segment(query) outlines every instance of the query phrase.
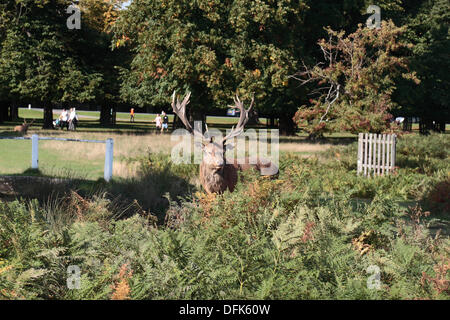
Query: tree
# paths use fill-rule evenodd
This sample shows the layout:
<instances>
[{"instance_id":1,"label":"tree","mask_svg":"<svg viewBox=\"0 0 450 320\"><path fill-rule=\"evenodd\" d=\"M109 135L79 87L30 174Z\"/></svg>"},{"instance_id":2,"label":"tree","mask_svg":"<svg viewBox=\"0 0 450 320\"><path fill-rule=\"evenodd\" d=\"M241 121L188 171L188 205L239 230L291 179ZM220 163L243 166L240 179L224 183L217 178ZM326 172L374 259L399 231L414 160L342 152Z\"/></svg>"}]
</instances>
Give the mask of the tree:
<instances>
[{"instance_id":1,"label":"tree","mask_svg":"<svg viewBox=\"0 0 450 320\"><path fill-rule=\"evenodd\" d=\"M82 12L83 20L86 24L89 33L82 38L87 42L79 46L81 48L86 47L90 49L81 54L89 61L90 68L103 75L103 80L101 90L96 96L96 101L101 107L100 118L100 122L105 125L109 125L113 123L111 109L116 110L118 104L123 102L120 95L120 90L119 67L125 67L129 64L130 54L126 48L119 48L113 51L111 46L112 36L111 30L120 14L122 5L126 1L122 0L109 0L105 1L91 0L81 0L79 4Z\"/></svg>"},{"instance_id":2,"label":"tree","mask_svg":"<svg viewBox=\"0 0 450 320\"><path fill-rule=\"evenodd\" d=\"M445 0L421 1L416 7L411 8L412 13L404 20L408 27L407 32L404 37L413 44L410 67L417 72L417 76L421 79L420 86L412 88L402 80L394 97L405 106L397 112L402 115L421 117L421 132L426 134L429 130L444 131L446 123L450 122L450 112L448 106L450 99L450 76L448 71L450 67L450 35L449 31L450 19L450 3Z\"/></svg>"},{"instance_id":3,"label":"tree","mask_svg":"<svg viewBox=\"0 0 450 320\"><path fill-rule=\"evenodd\" d=\"M304 1L261 1L237 0L233 1L205 0L200 1L150 0L135 0L119 18L113 29L115 33L115 43L117 47L128 45L133 52L133 59L129 68L122 69L121 95L126 100L140 106L151 105L169 105L171 93L176 89L181 95L186 91L192 91L191 106L192 118L199 119L208 111L216 107L225 108L230 102L235 92L243 99L249 100L254 92L257 109L261 113L271 113L278 107L278 114L288 115L289 121L296 110L294 100L298 99L298 91L290 90L287 76L298 68L299 57L302 51L302 43L298 41L302 23L302 15L306 7Z\"/></svg>"},{"instance_id":4,"label":"tree","mask_svg":"<svg viewBox=\"0 0 450 320\"><path fill-rule=\"evenodd\" d=\"M402 50L410 48L410 44L402 42L399 38L404 32L406 27L396 27L392 21L383 21L381 29L370 29L360 24L355 32L346 36L344 31L337 32L327 28L328 40L322 39L318 42L325 62L321 62L313 67L303 66L303 69L291 77L300 81L301 85L314 85L311 93L317 97L309 99L310 104L301 106L295 115L294 120L310 134L310 138L316 138L326 132L347 131L354 133L367 131L378 133L390 129L391 110L395 105L391 98L395 85L394 78L401 74L404 78L419 82L414 72L409 72L406 58L402 54Z\"/></svg>"},{"instance_id":5,"label":"tree","mask_svg":"<svg viewBox=\"0 0 450 320\"><path fill-rule=\"evenodd\" d=\"M89 67L79 45L83 42L85 31L75 30L69 30L66 25L67 14L66 10L72 1L60 0L16 0L8 3L2 15L2 24L6 32L1 45L0 60L0 82L12 101L29 101L44 107L44 128L51 128L53 119L53 105L60 102L84 102L93 100L98 93L102 78L101 74L97 73Z\"/></svg>"}]
</instances>

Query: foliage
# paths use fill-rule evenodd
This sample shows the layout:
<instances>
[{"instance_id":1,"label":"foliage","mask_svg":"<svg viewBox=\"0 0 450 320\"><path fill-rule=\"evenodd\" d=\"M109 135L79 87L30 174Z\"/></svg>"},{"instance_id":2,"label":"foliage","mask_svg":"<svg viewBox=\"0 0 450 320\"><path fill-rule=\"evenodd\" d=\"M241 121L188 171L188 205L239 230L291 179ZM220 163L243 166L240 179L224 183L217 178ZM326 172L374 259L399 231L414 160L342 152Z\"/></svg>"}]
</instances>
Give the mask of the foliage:
<instances>
[{"instance_id":1,"label":"foliage","mask_svg":"<svg viewBox=\"0 0 450 320\"><path fill-rule=\"evenodd\" d=\"M407 59L400 54L402 49L409 48L410 44L404 42L399 39L406 27L396 27L392 21L383 21L381 29L370 29L360 24L355 32L345 36L344 31L337 32L327 28L329 39L322 39L318 43L324 55L325 63L320 63L311 68L306 67L294 76L302 85L313 83L319 87L311 92L316 94L318 98L310 99L310 106L304 105L296 113L294 120L308 132L313 135L320 135L325 132L348 131L353 133L364 132L375 132L379 133L389 129L391 116L389 112L396 104L390 99L395 87L395 75L401 75L405 78L419 82L414 72L408 72Z\"/></svg>"},{"instance_id":2,"label":"foliage","mask_svg":"<svg viewBox=\"0 0 450 320\"><path fill-rule=\"evenodd\" d=\"M355 176L355 145L337 148L316 158L304 159L294 154L283 154L280 159L281 173L279 179L268 179L251 172L246 173L234 192L213 196L197 192L177 201L170 200L165 219L156 224L152 211L143 211L139 204L125 210L120 201L112 201L106 193L96 193L92 196L72 193L46 204L35 201L0 201L0 297L4 299L351 299L449 299L449 273L450 243L447 234L431 233L429 228L440 209L423 210L419 204L407 207L401 205L397 200L415 195L418 201L426 193L423 184L432 187L449 169L448 156L435 148L440 143L448 146L449 138L441 134L426 137L404 136L399 139L400 160L403 164L396 175L369 179ZM155 179L161 179L163 171L170 184L177 177L187 179L192 175L192 168L172 164L161 155L151 155L142 159L145 169ZM80 289L68 289L66 268L76 264L81 270ZM424 153L437 163L420 158L423 173L409 161L416 154L407 152L406 146L418 147L419 141ZM370 265L379 266L381 273L381 286L378 290L367 287ZM133 195L139 197L136 188Z\"/></svg>"},{"instance_id":3,"label":"foliage","mask_svg":"<svg viewBox=\"0 0 450 320\"><path fill-rule=\"evenodd\" d=\"M128 45L133 53L133 60L129 69L123 69L121 93L126 100L142 106L150 104L167 104L173 91L192 91L191 104L197 118L199 114L216 108L223 108L230 103L234 92L238 93L244 99L249 99L254 92L258 110L271 113L292 108L292 98L296 93L288 87L287 76L295 70L302 47L297 39L302 23L302 16L306 7L303 1L249 1L245 0L225 1L161 1L139 0L133 1L114 26L116 46ZM277 105L285 101L287 105Z\"/></svg>"},{"instance_id":4,"label":"foliage","mask_svg":"<svg viewBox=\"0 0 450 320\"><path fill-rule=\"evenodd\" d=\"M95 22L90 23L90 19L95 19L90 15L83 16L81 29L69 30L66 25L66 20L69 16L66 12L67 7L73 2L65 0L54 0L48 1L32 0L18 1L9 1L2 12L1 28L6 32L0 38L0 90L3 94L2 100L32 103L45 108L44 119L44 128L52 128L51 108L54 104L65 103L89 103L94 101L101 102L105 99L112 98L117 76L114 70L114 64L121 64L116 60L123 52L110 53L108 35L104 34L99 30L94 29ZM111 13L115 6L111 5L107 11Z\"/></svg>"},{"instance_id":5,"label":"foliage","mask_svg":"<svg viewBox=\"0 0 450 320\"><path fill-rule=\"evenodd\" d=\"M450 87L450 78L447 71L449 67L450 38L449 33L450 13L450 2L443 0L430 0L408 4L409 8L405 8L408 13L403 21L408 28L404 36L408 42L413 44L410 67L417 72L417 76L422 80L419 86L413 87L403 81L398 81L398 89L395 95L396 100L400 101L403 107L400 111L403 115L418 116L424 119L431 119L437 121L449 122L450 117L448 106Z\"/></svg>"}]
</instances>

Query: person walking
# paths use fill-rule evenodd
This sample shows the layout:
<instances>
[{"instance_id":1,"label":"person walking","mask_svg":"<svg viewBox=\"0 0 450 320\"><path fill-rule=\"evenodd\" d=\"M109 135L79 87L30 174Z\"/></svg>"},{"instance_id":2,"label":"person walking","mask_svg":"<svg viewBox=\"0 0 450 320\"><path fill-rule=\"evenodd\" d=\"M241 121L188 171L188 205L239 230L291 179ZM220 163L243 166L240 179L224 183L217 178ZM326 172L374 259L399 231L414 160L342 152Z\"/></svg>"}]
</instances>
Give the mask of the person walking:
<instances>
[{"instance_id":1,"label":"person walking","mask_svg":"<svg viewBox=\"0 0 450 320\"><path fill-rule=\"evenodd\" d=\"M130 113L130 122L134 122L134 108L131 108Z\"/></svg>"},{"instance_id":2,"label":"person walking","mask_svg":"<svg viewBox=\"0 0 450 320\"><path fill-rule=\"evenodd\" d=\"M69 127L68 129L72 130L76 130L76 126L78 121L78 116L77 116L75 108L71 108L70 110L69 121Z\"/></svg>"},{"instance_id":3,"label":"person walking","mask_svg":"<svg viewBox=\"0 0 450 320\"><path fill-rule=\"evenodd\" d=\"M162 134L165 128L168 133L168 117L163 110L162 115L163 113L162 122L162 127L161 132Z\"/></svg>"},{"instance_id":4,"label":"person walking","mask_svg":"<svg viewBox=\"0 0 450 320\"><path fill-rule=\"evenodd\" d=\"M162 124L162 119L160 115L161 114L157 114L157 115L154 121L155 121L156 125L156 130L159 131L161 130Z\"/></svg>"},{"instance_id":5,"label":"person walking","mask_svg":"<svg viewBox=\"0 0 450 320\"><path fill-rule=\"evenodd\" d=\"M60 116L60 121L61 119L60 124L62 130L65 126L66 127L68 131L68 113L66 109L64 108Z\"/></svg>"}]
</instances>

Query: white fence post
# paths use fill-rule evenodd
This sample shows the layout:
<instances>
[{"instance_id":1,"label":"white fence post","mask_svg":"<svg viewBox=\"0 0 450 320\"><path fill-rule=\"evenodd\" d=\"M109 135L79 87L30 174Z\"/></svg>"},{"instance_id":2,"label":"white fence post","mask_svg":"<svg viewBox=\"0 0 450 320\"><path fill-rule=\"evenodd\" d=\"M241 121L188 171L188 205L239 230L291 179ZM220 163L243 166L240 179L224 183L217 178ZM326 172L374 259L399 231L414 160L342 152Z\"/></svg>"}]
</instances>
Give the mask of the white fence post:
<instances>
[{"instance_id":1,"label":"white fence post","mask_svg":"<svg viewBox=\"0 0 450 320\"><path fill-rule=\"evenodd\" d=\"M32 161L31 168L34 169L38 169L38 161L39 163L38 156L38 139L39 141L38 135L34 134L33 134L31 139L32 141Z\"/></svg>"},{"instance_id":2,"label":"white fence post","mask_svg":"<svg viewBox=\"0 0 450 320\"><path fill-rule=\"evenodd\" d=\"M363 133L365 134L360 133L358 137L358 148L357 169L357 173L366 176L378 176L391 173L395 169L396 151L396 134L379 134Z\"/></svg>"},{"instance_id":3,"label":"white fence post","mask_svg":"<svg viewBox=\"0 0 450 320\"><path fill-rule=\"evenodd\" d=\"M112 176L113 162L113 139L109 138L106 141L105 159L104 174L104 179L108 182L110 181Z\"/></svg>"}]
</instances>

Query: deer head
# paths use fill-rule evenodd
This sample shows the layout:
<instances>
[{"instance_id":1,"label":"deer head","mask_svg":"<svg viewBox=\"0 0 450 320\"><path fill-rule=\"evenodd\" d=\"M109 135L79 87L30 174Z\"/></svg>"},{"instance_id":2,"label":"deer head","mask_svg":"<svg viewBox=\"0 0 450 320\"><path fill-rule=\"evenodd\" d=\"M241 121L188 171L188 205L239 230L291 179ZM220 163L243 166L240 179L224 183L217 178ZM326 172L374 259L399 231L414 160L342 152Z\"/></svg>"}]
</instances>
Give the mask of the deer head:
<instances>
[{"instance_id":1,"label":"deer head","mask_svg":"<svg viewBox=\"0 0 450 320\"><path fill-rule=\"evenodd\" d=\"M248 114L253 109L254 97L252 100L249 109L245 109L243 104L237 95L234 99L235 104L233 107L240 110L240 117L237 125L232 127L231 131L223 138L219 141L215 141L214 137L209 135L207 125L205 135L197 128L193 128L187 119L186 114L186 109L191 93L187 93L181 103L176 96L175 90L172 96L172 108L174 112L181 120L191 135L200 135L202 141L199 146L201 147L203 154L203 159L200 165L200 180L203 186L208 193L217 192L223 192L228 187L231 191L234 187L234 184L227 180L231 174L234 180L235 172L229 172L234 169L226 162L225 154L229 141L235 137L239 136L243 132L245 124L248 122ZM233 184L232 188L229 184Z\"/></svg>"},{"instance_id":2,"label":"deer head","mask_svg":"<svg viewBox=\"0 0 450 320\"><path fill-rule=\"evenodd\" d=\"M34 119L29 123L27 123L26 119L24 119L24 123L21 125L15 127L14 130L15 131L17 131L23 134L26 134L29 127L34 123L35 119Z\"/></svg>"},{"instance_id":3,"label":"deer head","mask_svg":"<svg viewBox=\"0 0 450 320\"><path fill-rule=\"evenodd\" d=\"M215 141L214 137L209 135L208 127L206 126L205 136L197 128L193 128L187 119L186 114L186 106L189 104L190 92L185 96L181 103L176 96L175 90L172 97L172 108L183 123L190 134L195 135L199 134L203 138L200 146L203 152L203 162L215 168L219 169L225 165L225 160L224 156L226 149L226 147L230 145L229 141L235 137L239 136L243 132L245 124L247 123L249 118L248 115L252 110L254 102L254 96L247 111L237 95L234 99L235 106L229 106L240 110L240 117L237 125L232 127L231 131L223 138L219 141Z\"/></svg>"}]
</instances>

